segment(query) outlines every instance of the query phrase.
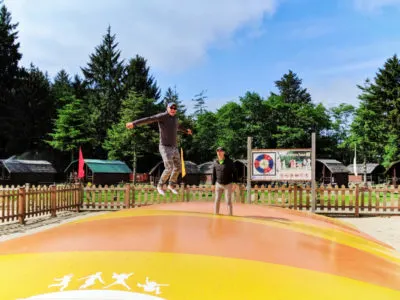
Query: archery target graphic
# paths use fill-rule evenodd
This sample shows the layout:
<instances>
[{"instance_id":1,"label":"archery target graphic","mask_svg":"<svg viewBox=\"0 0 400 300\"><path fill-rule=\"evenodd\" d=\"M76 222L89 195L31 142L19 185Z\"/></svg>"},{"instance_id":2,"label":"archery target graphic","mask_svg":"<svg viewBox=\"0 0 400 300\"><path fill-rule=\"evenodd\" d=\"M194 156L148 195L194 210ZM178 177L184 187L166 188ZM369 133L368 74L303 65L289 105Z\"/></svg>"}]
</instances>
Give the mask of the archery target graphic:
<instances>
[{"instance_id":1,"label":"archery target graphic","mask_svg":"<svg viewBox=\"0 0 400 300\"><path fill-rule=\"evenodd\" d=\"M272 176L276 175L276 163L275 165L276 157L276 153L270 152L268 153L253 153L253 175L257 175Z\"/></svg>"}]
</instances>

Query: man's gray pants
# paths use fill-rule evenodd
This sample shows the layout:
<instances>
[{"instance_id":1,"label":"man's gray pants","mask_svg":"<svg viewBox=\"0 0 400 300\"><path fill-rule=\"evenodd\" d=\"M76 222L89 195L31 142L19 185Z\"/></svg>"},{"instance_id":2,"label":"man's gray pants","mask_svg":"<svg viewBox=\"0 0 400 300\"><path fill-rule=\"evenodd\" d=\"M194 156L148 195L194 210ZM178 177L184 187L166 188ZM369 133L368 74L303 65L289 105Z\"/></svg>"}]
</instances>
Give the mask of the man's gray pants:
<instances>
[{"instance_id":1,"label":"man's gray pants","mask_svg":"<svg viewBox=\"0 0 400 300\"><path fill-rule=\"evenodd\" d=\"M163 186L169 179L169 184L174 187L177 182L177 180L181 171L181 164L180 155L177 147L169 146L159 145L159 150L163 160L165 169L162 174L159 181L158 186Z\"/></svg>"},{"instance_id":2,"label":"man's gray pants","mask_svg":"<svg viewBox=\"0 0 400 300\"><path fill-rule=\"evenodd\" d=\"M216 181L215 189L215 193L216 193L215 197L214 208L214 212L215 214L219 214L220 205L220 201L222 196L223 191L225 195L225 200L228 206L229 211L229 215L232 215L232 195L232 184L220 184Z\"/></svg>"}]
</instances>

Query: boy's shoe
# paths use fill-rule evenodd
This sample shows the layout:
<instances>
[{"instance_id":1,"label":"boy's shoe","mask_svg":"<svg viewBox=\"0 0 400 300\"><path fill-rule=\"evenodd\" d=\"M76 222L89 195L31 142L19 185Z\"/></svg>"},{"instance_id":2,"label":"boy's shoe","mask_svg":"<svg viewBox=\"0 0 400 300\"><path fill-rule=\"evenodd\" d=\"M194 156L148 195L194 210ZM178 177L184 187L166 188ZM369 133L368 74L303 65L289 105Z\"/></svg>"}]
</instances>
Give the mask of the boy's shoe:
<instances>
[{"instance_id":1,"label":"boy's shoe","mask_svg":"<svg viewBox=\"0 0 400 300\"><path fill-rule=\"evenodd\" d=\"M177 194L179 193L170 185L168 185L168 188L172 193Z\"/></svg>"},{"instance_id":2,"label":"boy's shoe","mask_svg":"<svg viewBox=\"0 0 400 300\"><path fill-rule=\"evenodd\" d=\"M165 193L163 189L161 188L163 187L157 186L157 190L160 195L165 196Z\"/></svg>"}]
</instances>

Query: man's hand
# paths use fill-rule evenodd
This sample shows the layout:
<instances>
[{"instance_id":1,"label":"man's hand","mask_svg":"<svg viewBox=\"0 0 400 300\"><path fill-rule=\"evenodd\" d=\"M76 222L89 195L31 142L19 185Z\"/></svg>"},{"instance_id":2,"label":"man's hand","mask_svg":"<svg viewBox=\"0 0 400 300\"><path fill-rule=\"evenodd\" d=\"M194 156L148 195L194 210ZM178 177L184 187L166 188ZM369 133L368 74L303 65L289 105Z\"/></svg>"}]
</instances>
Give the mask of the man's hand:
<instances>
[{"instance_id":1,"label":"man's hand","mask_svg":"<svg viewBox=\"0 0 400 300\"><path fill-rule=\"evenodd\" d=\"M131 129L134 128L134 124L132 122L128 122L127 124L126 122L126 127L127 129Z\"/></svg>"},{"instance_id":2,"label":"man's hand","mask_svg":"<svg viewBox=\"0 0 400 300\"><path fill-rule=\"evenodd\" d=\"M190 135L192 135L192 130L191 129L187 129L187 133Z\"/></svg>"}]
</instances>

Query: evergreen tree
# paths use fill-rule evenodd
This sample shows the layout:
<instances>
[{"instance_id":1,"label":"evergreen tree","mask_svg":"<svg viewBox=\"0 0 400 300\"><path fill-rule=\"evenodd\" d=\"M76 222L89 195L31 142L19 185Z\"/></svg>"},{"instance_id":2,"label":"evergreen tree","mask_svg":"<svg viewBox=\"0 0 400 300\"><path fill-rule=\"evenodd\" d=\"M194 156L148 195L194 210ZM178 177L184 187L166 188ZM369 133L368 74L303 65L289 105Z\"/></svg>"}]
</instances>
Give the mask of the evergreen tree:
<instances>
[{"instance_id":1,"label":"evergreen tree","mask_svg":"<svg viewBox=\"0 0 400 300\"><path fill-rule=\"evenodd\" d=\"M76 98L81 99L86 99L88 95L88 90L87 83L83 80L77 75L75 75L73 80L71 84L73 90L73 94L74 94Z\"/></svg>"},{"instance_id":2,"label":"evergreen tree","mask_svg":"<svg viewBox=\"0 0 400 300\"><path fill-rule=\"evenodd\" d=\"M166 108L168 103L173 102L177 104L178 108L178 115L180 115L181 116L186 114L186 109L182 102L179 98L179 96L175 87L173 91L170 86L167 90L163 99L163 104L164 108Z\"/></svg>"},{"instance_id":3,"label":"evergreen tree","mask_svg":"<svg viewBox=\"0 0 400 300\"><path fill-rule=\"evenodd\" d=\"M80 146L89 145L92 141L92 127L88 126L88 120L86 110L81 100L73 96L66 96L63 100L66 104L58 110L58 114L57 118L54 122L54 131L48 135L53 138L45 141L55 149L65 152L71 152L71 162L74 158L74 155Z\"/></svg>"},{"instance_id":4,"label":"evergreen tree","mask_svg":"<svg viewBox=\"0 0 400 300\"><path fill-rule=\"evenodd\" d=\"M307 90L307 89L301 87L302 83L302 80L298 78L297 74L289 70L289 73L283 75L281 79L275 82L276 87L280 90L280 95L285 103L292 104L307 104L311 103L311 97Z\"/></svg>"},{"instance_id":5,"label":"evergreen tree","mask_svg":"<svg viewBox=\"0 0 400 300\"><path fill-rule=\"evenodd\" d=\"M74 94L72 83L68 74L64 69L60 70L55 77L54 82L52 86L52 92L57 104L57 109L62 107L63 103L60 103L60 99Z\"/></svg>"},{"instance_id":6,"label":"evergreen tree","mask_svg":"<svg viewBox=\"0 0 400 300\"><path fill-rule=\"evenodd\" d=\"M111 35L111 28L109 26L101 44L95 48L95 53L90 55L90 61L87 67L82 69L86 81L91 92L88 98L89 106L92 122L91 126L97 129L94 138L99 146L103 143L106 137L108 129L114 124L118 122L118 114L124 93L123 84L124 67L123 60L120 60L120 51L116 49L118 45L115 41L115 35ZM102 157L106 155L101 150L100 146L97 155Z\"/></svg>"},{"instance_id":7,"label":"evergreen tree","mask_svg":"<svg viewBox=\"0 0 400 300\"><path fill-rule=\"evenodd\" d=\"M205 113L207 110L206 111L207 106L205 105L205 101L207 98L207 96L205 96L205 92L204 90L197 94L196 94L192 100L193 101L195 102L194 108L194 112L193 114L194 116L198 116Z\"/></svg>"},{"instance_id":8,"label":"evergreen tree","mask_svg":"<svg viewBox=\"0 0 400 300\"><path fill-rule=\"evenodd\" d=\"M12 113L14 117L13 135L13 139L12 143L14 151L20 152L26 150L42 148L46 134L51 131L52 127L51 120L56 117L55 101L51 93L51 85L47 74L44 73L35 66L31 64L29 69L21 68L21 74L20 85L16 95L15 103L12 107Z\"/></svg>"},{"instance_id":9,"label":"evergreen tree","mask_svg":"<svg viewBox=\"0 0 400 300\"><path fill-rule=\"evenodd\" d=\"M149 74L150 69L147 65L147 60L137 54L136 57L130 60L126 72L125 83L125 87L127 92L132 91L142 95L146 98L150 98L158 101L160 97L160 91L154 78L154 77Z\"/></svg>"},{"instance_id":10,"label":"evergreen tree","mask_svg":"<svg viewBox=\"0 0 400 300\"><path fill-rule=\"evenodd\" d=\"M153 99L149 99L135 92L131 91L126 99L122 101L120 112L120 121L109 129L107 138L103 146L108 152L108 159L117 159L131 162L135 173L138 159L140 157L158 152L158 131L154 130L150 124L136 127L131 130L127 130L125 126L127 122L147 116L147 113L144 108L153 102ZM144 159L142 163L149 160Z\"/></svg>"},{"instance_id":11,"label":"evergreen tree","mask_svg":"<svg viewBox=\"0 0 400 300\"><path fill-rule=\"evenodd\" d=\"M399 115L400 109L400 63L396 54L385 62L384 67L379 69L373 81L366 79L364 86L358 86L361 91L359 98L361 102L359 107L356 112L354 121L352 125L352 134L349 140L361 146L363 155L365 160L382 163L386 166L392 162L400 159L399 143L400 137L400 119Z\"/></svg>"},{"instance_id":12,"label":"evergreen tree","mask_svg":"<svg viewBox=\"0 0 400 300\"><path fill-rule=\"evenodd\" d=\"M272 101L269 103L272 108L271 113L276 121L275 124L277 128L273 136L276 140L276 146L280 148L309 148L311 143L311 134L314 130L320 138L323 132L330 129L331 124L330 119L325 107L321 104L316 106L311 101L311 97L307 90L301 86L302 80L298 78L296 74L289 70L289 73L284 75L280 80L275 82L276 86L280 92L279 98L272 94L270 98Z\"/></svg>"},{"instance_id":13,"label":"evergreen tree","mask_svg":"<svg viewBox=\"0 0 400 300\"><path fill-rule=\"evenodd\" d=\"M12 108L15 104L15 90L18 89L19 77L19 70L18 65L22 56L19 50L20 45L17 41L18 37L18 33L17 29L18 23L12 23L11 14L1 0L0 3L1 6L0 11L0 155L2 156L9 155L12 150L8 149L7 144L12 138L13 121Z\"/></svg>"}]
</instances>

